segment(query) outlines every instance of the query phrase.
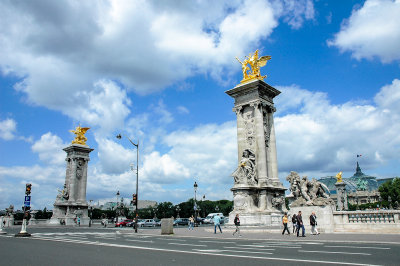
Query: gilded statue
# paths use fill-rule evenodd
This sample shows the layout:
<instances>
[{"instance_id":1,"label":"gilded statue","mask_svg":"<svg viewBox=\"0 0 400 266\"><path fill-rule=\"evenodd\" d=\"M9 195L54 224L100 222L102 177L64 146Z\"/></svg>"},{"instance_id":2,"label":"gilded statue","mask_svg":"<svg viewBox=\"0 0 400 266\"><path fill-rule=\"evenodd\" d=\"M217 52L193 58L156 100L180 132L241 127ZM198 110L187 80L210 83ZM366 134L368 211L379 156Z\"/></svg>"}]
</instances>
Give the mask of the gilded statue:
<instances>
[{"instance_id":1,"label":"gilded statue","mask_svg":"<svg viewBox=\"0 0 400 266\"><path fill-rule=\"evenodd\" d=\"M338 183L342 183L343 182L342 177L342 172L340 172L336 175L337 181Z\"/></svg>"},{"instance_id":2,"label":"gilded statue","mask_svg":"<svg viewBox=\"0 0 400 266\"><path fill-rule=\"evenodd\" d=\"M86 139L85 134L90 128L85 127L85 128L80 127L80 125L74 130L70 130L70 132L73 132L76 136L74 140L73 139L72 144L78 144L88 146L86 145L87 137Z\"/></svg>"},{"instance_id":3,"label":"gilded statue","mask_svg":"<svg viewBox=\"0 0 400 266\"><path fill-rule=\"evenodd\" d=\"M259 57L258 54L258 50L256 50L255 53L245 57L245 59L242 63L236 56L236 58L241 65L242 65L243 78L244 79L240 82L243 83L254 80L262 80L268 76L261 76L260 69L260 68L266 65L267 61L271 59L271 56L263 56Z\"/></svg>"}]
</instances>

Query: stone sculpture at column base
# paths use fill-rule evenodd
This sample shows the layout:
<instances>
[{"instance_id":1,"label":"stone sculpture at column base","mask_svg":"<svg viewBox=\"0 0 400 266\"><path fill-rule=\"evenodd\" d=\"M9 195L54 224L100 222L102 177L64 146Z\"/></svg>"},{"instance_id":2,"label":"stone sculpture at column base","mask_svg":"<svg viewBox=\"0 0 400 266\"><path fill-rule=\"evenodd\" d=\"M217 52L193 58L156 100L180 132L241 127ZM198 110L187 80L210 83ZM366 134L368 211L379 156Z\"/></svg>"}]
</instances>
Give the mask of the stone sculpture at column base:
<instances>
[{"instance_id":1,"label":"stone sculpture at column base","mask_svg":"<svg viewBox=\"0 0 400 266\"><path fill-rule=\"evenodd\" d=\"M90 160L89 153L94 150L84 145L75 143L63 149L67 154L66 160L67 164L66 175L64 187L59 193L54 204L53 213L49 223L51 225L76 225L79 217L81 226L89 225L90 218L88 216L88 204L86 200L87 173L88 161Z\"/></svg>"}]
</instances>

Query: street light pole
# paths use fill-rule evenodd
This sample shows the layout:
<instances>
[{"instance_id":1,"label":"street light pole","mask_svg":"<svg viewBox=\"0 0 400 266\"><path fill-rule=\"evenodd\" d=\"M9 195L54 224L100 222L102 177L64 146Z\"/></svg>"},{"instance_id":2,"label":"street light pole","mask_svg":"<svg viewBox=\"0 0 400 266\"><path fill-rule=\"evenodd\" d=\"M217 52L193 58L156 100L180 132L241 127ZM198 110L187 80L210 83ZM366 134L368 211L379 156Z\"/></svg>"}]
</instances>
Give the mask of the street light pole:
<instances>
[{"instance_id":1,"label":"street light pole","mask_svg":"<svg viewBox=\"0 0 400 266\"><path fill-rule=\"evenodd\" d=\"M117 198L116 203L116 223L118 223L118 214L119 210L118 206L119 200L118 200L120 193L121 192L117 191L116 198Z\"/></svg>"},{"instance_id":2,"label":"street light pole","mask_svg":"<svg viewBox=\"0 0 400 266\"><path fill-rule=\"evenodd\" d=\"M139 232L138 231L137 229L138 215L138 203L139 199L138 194L138 176L139 170L138 172L139 158L139 139L136 145L131 139L130 139L124 135L131 143L132 145L136 147L137 151L137 156L136 173L136 196L135 220L135 233ZM121 140L122 136L123 135L119 134L115 137Z\"/></svg>"},{"instance_id":3,"label":"street light pole","mask_svg":"<svg viewBox=\"0 0 400 266\"><path fill-rule=\"evenodd\" d=\"M194 224L196 227L197 223L197 209L196 198L197 188L198 186L196 182L194 184L194 191L195 195L194 200L194 206L195 216L195 220Z\"/></svg>"}]
</instances>

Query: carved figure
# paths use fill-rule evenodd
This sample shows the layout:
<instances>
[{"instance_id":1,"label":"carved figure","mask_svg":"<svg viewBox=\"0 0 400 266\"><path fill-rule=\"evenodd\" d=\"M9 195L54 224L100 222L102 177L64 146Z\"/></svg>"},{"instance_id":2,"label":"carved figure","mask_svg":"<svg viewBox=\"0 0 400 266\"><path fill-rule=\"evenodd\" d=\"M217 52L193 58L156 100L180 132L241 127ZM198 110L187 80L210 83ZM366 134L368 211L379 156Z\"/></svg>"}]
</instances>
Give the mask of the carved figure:
<instances>
[{"instance_id":1,"label":"carved figure","mask_svg":"<svg viewBox=\"0 0 400 266\"><path fill-rule=\"evenodd\" d=\"M339 172L336 176L338 184L339 183L343 182L342 177L342 172Z\"/></svg>"},{"instance_id":2,"label":"carved figure","mask_svg":"<svg viewBox=\"0 0 400 266\"><path fill-rule=\"evenodd\" d=\"M14 213L14 205L10 205L9 208L6 208L6 216L12 216Z\"/></svg>"},{"instance_id":3,"label":"carved figure","mask_svg":"<svg viewBox=\"0 0 400 266\"><path fill-rule=\"evenodd\" d=\"M279 196L279 193L275 193L275 197L273 197L271 201L272 201L272 206L278 209L279 209L284 205L285 201L285 199L283 195Z\"/></svg>"},{"instance_id":4,"label":"carved figure","mask_svg":"<svg viewBox=\"0 0 400 266\"><path fill-rule=\"evenodd\" d=\"M242 158L237 169L231 174L233 175L235 184L244 183L247 181L246 183L253 185L258 183L258 178L256 173L255 160L255 156L254 154L251 150L247 149L243 151L243 153Z\"/></svg>"},{"instance_id":5,"label":"carved figure","mask_svg":"<svg viewBox=\"0 0 400 266\"><path fill-rule=\"evenodd\" d=\"M70 132L73 132L76 136L74 140L73 139L72 144L78 144L87 146L86 143L87 139L84 134L91 128L83 128L79 126L74 130L70 130Z\"/></svg>"},{"instance_id":6,"label":"carved figure","mask_svg":"<svg viewBox=\"0 0 400 266\"><path fill-rule=\"evenodd\" d=\"M319 205L321 206L330 204L334 204L334 202L329 196L329 190L325 185L313 178L311 182L307 180L309 179L305 175L300 181L300 176L295 172L292 171L287 177L286 180L290 182L291 185L290 188L295 200L292 202L291 206L295 207L299 206L310 205Z\"/></svg>"},{"instance_id":7,"label":"carved figure","mask_svg":"<svg viewBox=\"0 0 400 266\"><path fill-rule=\"evenodd\" d=\"M300 177L296 172L292 171L291 171L289 175L286 178L287 182L288 180L291 185L290 188L290 190L295 198L298 198L300 195Z\"/></svg>"},{"instance_id":8,"label":"carved figure","mask_svg":"<svg viewBox=\"0 0 400 266\"><path fill-rule=\"evenodd\" d=\"M64 199L67 200L69 199L69 189L68 189L66 184L64 184L64 186L62 190L58 189L59 194L57 196L56 200L59 201L63 201Z\"/></svg>"},{"instance_id":9,"label":"carved figure","mask_svg":"<svg viewBox=\"0 0 400 266\"><path fill-rule=\"evenodd\" d=\"M242 83L257 79L262 80L267 77L266 76L261 76L260 71L260 67L262 67L266 65L267 61L271 59L271 56L265 56L259 57L258 54L258 50L256 50L254 54L250 54L242 63L236 56L236 58L242 66L243 78L244 79L240 82ZM251 67L251 71L249 74L248 72ZM250 65L250 68L247 66Z\"/></svg>"}]
</instances>

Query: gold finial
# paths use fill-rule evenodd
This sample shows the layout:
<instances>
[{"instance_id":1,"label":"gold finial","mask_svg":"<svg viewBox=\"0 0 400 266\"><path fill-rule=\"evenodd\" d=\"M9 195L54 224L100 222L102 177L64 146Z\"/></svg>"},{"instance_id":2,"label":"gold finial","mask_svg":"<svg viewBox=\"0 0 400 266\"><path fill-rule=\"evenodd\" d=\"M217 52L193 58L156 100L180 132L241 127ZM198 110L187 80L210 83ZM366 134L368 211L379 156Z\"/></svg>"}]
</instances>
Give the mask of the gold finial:
<instances>
[{"instance_id":1,"label":"gold finial","mask_svg":"<svg viewBox=\"0 0 400 266\"><path fill-rule=\"evenodd\" d=\"M72 144L78 144L87 146L86 143L87 139L84 134L91 128L85 127L87 128L84 128L80 127L80 125L74 130L70 130L70 132L73 132L76 136L74 140L73 139Z\"/></svg>"},{"instance_id":2,"label":"gold finial","mask_svg":"<svg viewBox=\"0 0 400 266\"><path fill-rule=\"evenodd\" d=\"M254 80L262 80L268 76L264 75L266 76L261 76L260 71L260 67L262 67L266 65L267 61L271 59L271 56L263 56L259 58L258 55L258 50L257 50L252 54L251 54L245 58L245 59L242 63L236 56L236 58L242 66L243 78L244 79L240 82L243 83Z\"/></svg>"},{"instance_id":3,"label":"gold finial","mask_svg":"<svg viewBox=\"0 0 400 266\"><path fill-rule=\"evenodd\" d=\"M342 177L342 172L340 172L336 175L337 181L338 183L342 183L343 182Z\"/></svg>"}]
</instances>

